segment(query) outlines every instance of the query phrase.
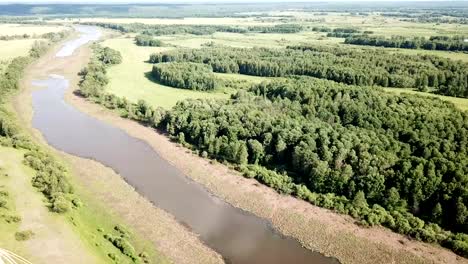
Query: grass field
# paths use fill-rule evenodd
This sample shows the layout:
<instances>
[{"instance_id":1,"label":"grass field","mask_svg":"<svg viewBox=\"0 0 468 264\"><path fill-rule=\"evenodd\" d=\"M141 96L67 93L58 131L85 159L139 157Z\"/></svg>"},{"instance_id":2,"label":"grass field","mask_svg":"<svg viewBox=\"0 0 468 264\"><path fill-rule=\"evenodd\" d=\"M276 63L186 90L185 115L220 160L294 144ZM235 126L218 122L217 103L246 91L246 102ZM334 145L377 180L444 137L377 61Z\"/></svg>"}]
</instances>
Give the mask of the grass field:
<instances>
[{"instance_id":1,"label":"grass field","mask_svg":"<svg viewBox=\"0 0 468 264\"><path fill-rule=\"evenodd\" d=\"M1 41L0 42L0 61L7 61L16 57L21 56L27 55L34 42L38 40L36 39L23 39L19 40Z\"/></svg>"},{"instance_id":2,"label":"grass field","mask_svg":"<svg viewBox=\"0 0 468 264\"><path fill-rule=\"evenodd\" d=\"M36 34L38 35L47 33L52 32L58 32L63 30L67 28L63 26L53 25L54 26L43 25L32 25L10 24L0 24L0 36L5 35L20 35L25 34L32 35Z\"/></svg>"},{"instance_id":3,"label":"grass field","mask_svg":"<svg viewBox=\"0 0 468 264\"><path fill-rule=\"evenodd\" d=\"M152 65L145 62L151 53L163 51L170 48L146 47L141 47L137 46L133 43L133 39L127 38L117 38L104 41L102 45L118 50L122 53L123 61L121 64L111 67L108 72L110 82L107 88L109 92L113 93L119 96L125 97L134 102L140 99L144 99L153 106L160 106L165 108L169 108L175 105L177 101L189 98L228 98L229 94L224 91L216 92L203 92L179 89L161 85L154 82L147 78L146 74L151 71Z\"/></svg>"}]
</instances>

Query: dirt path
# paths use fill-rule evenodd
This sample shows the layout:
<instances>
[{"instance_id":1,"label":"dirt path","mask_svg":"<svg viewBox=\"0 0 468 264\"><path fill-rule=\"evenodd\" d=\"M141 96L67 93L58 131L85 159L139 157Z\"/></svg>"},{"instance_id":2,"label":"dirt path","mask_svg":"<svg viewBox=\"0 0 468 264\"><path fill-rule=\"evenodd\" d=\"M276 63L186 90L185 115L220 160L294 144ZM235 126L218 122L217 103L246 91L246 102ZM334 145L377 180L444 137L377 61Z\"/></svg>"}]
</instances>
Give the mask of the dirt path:
<instances>
[{"instance_id":1,"label":"dirt path","mask_svg":"<svg viewBox=\"0 0 468 264\"><path fill-rule=\"evenodd\" d=\"M192 233L185 227L177 222L171 215L156 207L140 195L117 174L112 170L95 161L80 158L54 149L47 144L40 132L32 127L31 123L33 112L31 95L32 89L38 89L31 86L31 81L46 77L50 74L58 74L67 78L70 82L71 87L70 91L76 88L79 79L77 74L89 61L91 52L89 46L84 46L76 51L73 55L64 59L55 58L56 49L50 52L28 68L21 84L21 92L15 97L13 106L20 119L23 126L34 136L35 140L66 161L73 175L72 180L80 193L80 198L108 210L109 215L117 217L141 238L151 241L155 248L176 263L188 264L197 263L223 263L221 256L203 244L196 235Z\"/></svg>"},{"instance_id":2,"label":"dirt path","mask_svg":"<svg viewBox=\"0 0 468 264\"><path fill-rule=\"evenodd\" d=\"M86 247L78 235L74 233L64 218L51 212L44 205L43 196L34 189L31 184L31 179L35 172L28 168L22 164L23 158L23 152L10 148L6 148L0 147L0 162L5 169L9 176L7 188L14 198L17 212L22 219L19 230L31 230L35 233L33 237L23 243L24 249L31 258L34 263L51 263L51 259L55 263L101 263Z\"/></svg>"}]
</instances>

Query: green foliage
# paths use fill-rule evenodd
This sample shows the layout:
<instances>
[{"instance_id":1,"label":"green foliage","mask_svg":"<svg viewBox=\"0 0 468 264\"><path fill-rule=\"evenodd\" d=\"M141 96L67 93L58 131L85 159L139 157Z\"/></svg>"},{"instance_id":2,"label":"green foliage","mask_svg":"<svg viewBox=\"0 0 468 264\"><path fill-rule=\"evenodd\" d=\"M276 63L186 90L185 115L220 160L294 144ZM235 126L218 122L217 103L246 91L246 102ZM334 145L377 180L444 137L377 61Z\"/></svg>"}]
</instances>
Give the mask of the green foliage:
<instances>
[{"instance_id":1,"label":"green foliage","mask_svg":"<svg viewBox=\"0 0 468 264\"><path fill-rule=\"evenodd\" d=\"M162 84L178 88L206 91L215 89L216 83L216 78L214 75L210 66L204 64L181 62L183 63L172 62L168 63L160 63L153 66L152 75L156 80Z\"/></svg>"},{"instance_id":2,"label":"green foliage","mask_svg":"<svg viewBox=\"0 0 468 264\"><path fill-rule=\"evenodd\" d=\"M459 111L452 104L430 98L388 94L380 90L349 86L327 81L303 77L294 79L274 81L256 86L249 90L257 96L242 91L232 97L231 101L189 100L179 102L159 125L173 136L184 133L184 141L205 152L208 157L239 164L238 168L247 177L254 178L282 193L293 194L316 205L352 215L365 225L384 225L394 230L428 242L443 242L448 236L442 229L433 231L433 225L422 220L432 221L435 206L435 212L439 217L435 222L452 231L464 232L467 222L467 180L468 170L467 148L464 142L468 142L467 114ZM247 164L240 158L243 146L247 146Z\"/></svg>"},{"instance_id":3,"label":"green foliage","mask_svg":"<svg viewBox=\"0 0 468 264\"><path fill-rule=\"evenodd\" d=\"M122 58L120 52L107 47L103 48L97 45L93 47L94 49L94 56L91 61L85 68L81 70L79 74L82 77L79 84L80 88L80 94L85 97L94 97L102 93L104 88L108 83L109 81L106 75L106 67L113 65L118 64L122 62Z\"/></svg>"},{"instance_id":4,"label":"green foliage","mask_svg":"<svg viewBox=\"0 0 468 264\"><path fill-rule=\"evenodd\" d=\"M376 86L406 88L433 87L438 93L451 96L468 97L468 63L427 55L413 55L395 54L380 50L364 50L346 47L331 47L306 45L291 46L286 49L273 49L259 48L249 49L218 47L211 47L199 49L170 51L151 55L149 61L153 63L170 62L187 62L202 63L210 65L214 72L227 73L237 73L257 76L276 77L295 75L304 75L359 86Z\"/></svg>"},{"instance_id":5,"label":"green foliage","mask_svg":"<svg viewBox=\"0 0 468 264\"><path fill-rule=\"evenodd\" d=\"M125 255L132 259L135 263L140 258L136 255L134 247L123 237L119 236L115 236L111 234L105 234L104 237L105 238L110 242L117 248Z\"/></svg>"},{"instance_id":6,"label":"green foliage","mask_svg":"<svg viewBox=\"0 0 468 264\"><path fill-rule=\"evenodd\" d=\"M163 43L159 40L153 38L152 36L148 35L140 34L135 37L135 41L136 45L141 46L159 47L163 46Z\"/></svg>"},{"instance_id":7,"label":"green foliage","mask_svg":"<svg viewBox=\"0 0 468 264\"><path fill-rule=\"evenodd\" d=\"M20 231L15 233L15 239L18 241L25 241L30 239L34 236L34 232L30 230L26 230L24 231Z\"/></svg>"},{"instance_id":8,"label":"green foliage","mask_svg":"<svg viewBox=\"0 0 468 264\"><path fill-rule=\"evenodd\" d=\"M408 38L401 36L393 36L389 38L375 36L361 35L354 35L346 38L344 43L349 44L373 46L396 48L415 49L435 50L454 51L468 51L468 42L463 41L468 37L464 36L458 36L458 35L450 37L446 36L433 36L428 39L421 37Z\"/></svg>"},{"instance_id":9,"label":"green foliage","mask_svg":"<svg viewBox=\"0 0 468 264\"><path fill-rule=\"evenodd\" d=\"M278 25L270 26L251 26L247 29L252 32L271 33L281 33L285 34L290 33L297 33L303 30L303 26L302 26L298 24L276 24Z\"/></svg>"},{"instance_id":10,"label":"green foliage","mask_svg":"<svg viewBox=\"0 0 468 264\"><path fill-rule=\"evenodd\" d=\"M52 211L56 212L57 213L65 213L71 210L71 206L70 201L66 199L63 195L64 194L55 194L53 198L52 199L52 208L51 206Z\"/></svg>"}]
</instances>

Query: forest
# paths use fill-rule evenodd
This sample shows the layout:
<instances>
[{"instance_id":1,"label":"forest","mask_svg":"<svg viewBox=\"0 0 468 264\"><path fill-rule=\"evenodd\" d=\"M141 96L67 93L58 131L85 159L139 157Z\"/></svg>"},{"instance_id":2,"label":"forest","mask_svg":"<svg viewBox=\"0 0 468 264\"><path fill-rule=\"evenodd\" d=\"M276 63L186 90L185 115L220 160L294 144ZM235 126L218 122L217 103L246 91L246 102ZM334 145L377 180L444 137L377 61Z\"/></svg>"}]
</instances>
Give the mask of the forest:
<instances>
[{"instance_id":1,"label":"forest","mask_svg":"<svg viewBox=\"0 0 468 264\"><path fill-rule=\"evenodd\" d=\"M152 76L154 79L162 84L178 88L206 91L214 90L216 86L216 78L213 73L211 66L206 64L185 62L170 62L166 63L162 63L154 65L152 71Z\"/></svg>"},{"instance_id":2,"label":"forest","mask_svg":"<svg viewBox=\"0 0 468 264\"><path fill-rule=\"evenodd\" d=\"M237 169L247 177L253 177L282 193L291 194L317 205L358 218L365 225L382 225L422 241L438 243L453 250L461 255L468 256L468 239L467 233L468 209L467 169L468 115L458 110L450 103L425 97L393 95L384 92L379 88L371 89L307 77L294 77L253 86L249 91L241 90L228 101L221 100L191 99L180 102L170 111L152 107L142 100L133 103L99 89L97 94L82 94L111 109L116 109L124 116L164 130L180 143L197 151L201 156L237 164Z\"/></svg>"},{"instance_id":3,"label":"forest","mask_svg":"<svg viewBox=\"0 0 468 264\"><path fill-rule=\"evenodd\" d=\"M283 193L293 194L317 204L353 215L369 225L381 224L424 241L438 242L466 255L468 251L468 236L461 234L468 232L468 187L468 163L466 145L468 141L468 115L456 109L447 102L419 97L389 95L378 89L369 89L338 84L333 82L303 77L254 86L248 94L240 90L229 102L202 100L190 100L181 102L166 115L159 125L181 143L191 145L204 156L237 164L248 177L254 177Z\"/></svg>"},{"instance_id":4,"label":"forest","mask_svg":"<svg viewBox=\"0 0 468 264\"><path fill-rule=\"evenodd\" d=\"M433 36L427 39L423 37L417 37L409 38L401 36L393 36L389 38L364 35L352 35L346 37L345 42L347 44L362 45L382 47L414 49L436 50L449 51L461 51L468 52L468 42L465 42L466 36Z\"/></svg>"},{"instance_id":5,"label":"forest","mask_svg":"<svg viewBox=\"0 0 468 264\"><path fill-rule=\"evenodd\" d=\"M194 49L178 50L152 54L149 59L150 63L173 62L190 62L210 64L214 72L227 73L235 73L258 76L273 77L281 77L293 75L302 75L331 80L342 83L361 86L375 86L405 88L417 88L421 90L433 89L437 93L450 96L463 97L468 97L468 63L448 59L436 56L426 55L416 55L392 54L382 50L364 50L345 47L333 47L306 45L288 46L287 49L277 49L257 48L251 49L216 47L209 47L201 49Z\"/></svg>"}]
</instances>

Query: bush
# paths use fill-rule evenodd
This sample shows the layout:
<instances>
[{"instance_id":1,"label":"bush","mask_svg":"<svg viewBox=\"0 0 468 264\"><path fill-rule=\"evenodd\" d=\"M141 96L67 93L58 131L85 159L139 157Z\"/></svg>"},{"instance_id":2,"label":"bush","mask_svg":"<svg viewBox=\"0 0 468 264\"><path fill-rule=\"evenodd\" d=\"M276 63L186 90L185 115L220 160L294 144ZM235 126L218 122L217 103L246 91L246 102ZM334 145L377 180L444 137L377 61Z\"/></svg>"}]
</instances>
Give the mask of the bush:
<instances>
[{"instance_id":1,"label":"bush","mask_svg":"<svg viewBox=\"0 0 468 264\"><path fill-rule=\"evenodd\" d=\"M34 236L34 235L33 231L29 230L24 230L26 231L20 231L15 233L15 239L18 241L24 241L28 240Z\"/></svg>"},{"instance_id":2,"label":"bush","mask_svg":"<svg viewBox=\"0 0 468 264\"><path fill-rule=\"evenodd\" d=\"M52 211L56 212L57 213L65 213L71 210L71 206L70 201L66 199L63 195L58 194L58 195L55 196L52 201Z\"/></svg>"}]
</instances>

